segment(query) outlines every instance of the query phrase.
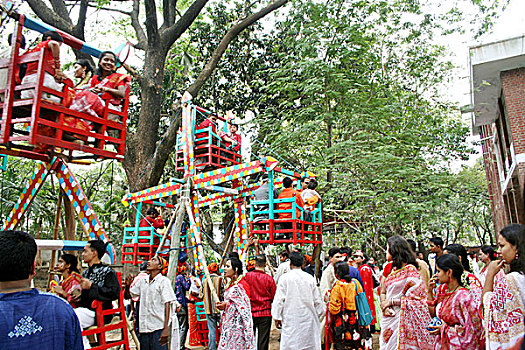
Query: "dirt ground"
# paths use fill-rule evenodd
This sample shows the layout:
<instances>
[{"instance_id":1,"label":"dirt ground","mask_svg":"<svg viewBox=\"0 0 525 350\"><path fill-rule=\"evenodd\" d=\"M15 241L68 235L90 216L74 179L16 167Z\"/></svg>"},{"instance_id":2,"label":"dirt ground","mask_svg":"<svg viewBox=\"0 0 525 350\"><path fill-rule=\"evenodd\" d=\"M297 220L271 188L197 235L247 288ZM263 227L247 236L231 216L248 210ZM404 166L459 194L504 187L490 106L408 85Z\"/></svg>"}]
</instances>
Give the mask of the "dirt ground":
<instances>
[{"instance_id":1,"label":"dirt ground","mask_svg":"<svg viewBox=\"0 0 525 350\"><path fill-rule=\"evenodd\" d=\"M280 341L279 343L280 334L278 330L274 329L273 329L270 334L270 345L269 349L272 350L279 350L280 348ZM373 337L373 350L379 350L379 341L378 334L374 334Z\"/></svg>"}]
</instances>

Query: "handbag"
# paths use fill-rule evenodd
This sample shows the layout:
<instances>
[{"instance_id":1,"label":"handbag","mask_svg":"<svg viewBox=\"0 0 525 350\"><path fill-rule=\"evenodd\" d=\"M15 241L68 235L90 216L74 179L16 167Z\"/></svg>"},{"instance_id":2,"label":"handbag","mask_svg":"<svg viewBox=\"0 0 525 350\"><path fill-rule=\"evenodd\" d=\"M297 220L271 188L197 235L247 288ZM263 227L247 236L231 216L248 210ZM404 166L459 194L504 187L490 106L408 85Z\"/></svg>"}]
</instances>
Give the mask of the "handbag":
<instances>
[{"instance_id":1,"label":"handbag","mask_svg":"<svg viewBox=\"0 0 525 350\"><path fill-rule=\"evenodd\" d=\"M373 318L368 302L367 297L364 291L359 293L357 284L355 279L352 280L356 287L356 298L355 296L356 301L358 316L358 324L361 326L367 326L371 324L373 320Z\"/></svg>"}]
</instances>

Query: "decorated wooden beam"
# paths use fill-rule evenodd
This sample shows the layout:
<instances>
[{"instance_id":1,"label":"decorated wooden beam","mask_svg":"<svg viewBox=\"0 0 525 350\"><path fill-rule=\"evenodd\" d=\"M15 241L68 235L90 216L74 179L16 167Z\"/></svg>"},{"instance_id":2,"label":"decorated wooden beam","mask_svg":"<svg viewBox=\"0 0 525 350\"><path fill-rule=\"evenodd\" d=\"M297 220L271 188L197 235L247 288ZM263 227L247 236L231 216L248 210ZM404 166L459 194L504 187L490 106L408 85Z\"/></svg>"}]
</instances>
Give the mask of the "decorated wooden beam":
<instances>
[{"instance_id":1,"label":"decorated wooden beam","mask_svg":"<svg viewBox=\"0 0 525 350\"><path fill-rule=\"evenodd\" d=\"M59 181L61 187L72 203L78 217L83 226L85 231L89 234L91 239L100 239L105 242L110 242L87 197L74 176L68 167L67 164L59 159L57 159L56 175ZM111 263L113 264L115 260L115 251L113 246L110 243L107 248L107 252L110 258Z\"/></svg>"},{"instance_id":2,"label":"decorated wooden beam","mask_svg":"<svg viewBox=\"0 0 525 350\"><path fill-rule=\"evenodd\" d=\"M36 239L37 248L41 250L55 250L70 251L74 251L83 250L88 241L82 241L60 240L46 240Z\"/></svg>"},{"instance_id":3,"label":"decorated wooden beam","mask_svg":"<svg viewBox=\"0 0 525 350\"><path fill-rule=\"evenodd\" d=\"M206 186L202 189L204 189L216 192L223 193L230 195L238 195L240 190L223 187L217 186L212 185L214 186Z\"/></svg>"},{"instance_id":4,"label":"decorated wooden beam","mask_svg":"<svg viewBox=\"0 0 525 350\"><path fill-rule=\"evenodd\" d=\"M142 190L134 193L128 194L123 197L121 201L124 206L128 206L132 204L148 201L180 194L182 186L179 182L169 182L164 184L163 184Z\"/></svg>"},{"instance_id":5,"label":"decorated wooden beam","mask_svg":"<svg viewBox=\"0 0 525 350\"><path fill-rule=\"evenodd\" d=\"M37 194L42 187L47 177L50 173L58 164L58 158L54 158L48 163L38 162L36 170L31 177L23 190L14 206L4 224L3 230L12 230L16 228L32 203Z\"/></svg>"}]
</instances>

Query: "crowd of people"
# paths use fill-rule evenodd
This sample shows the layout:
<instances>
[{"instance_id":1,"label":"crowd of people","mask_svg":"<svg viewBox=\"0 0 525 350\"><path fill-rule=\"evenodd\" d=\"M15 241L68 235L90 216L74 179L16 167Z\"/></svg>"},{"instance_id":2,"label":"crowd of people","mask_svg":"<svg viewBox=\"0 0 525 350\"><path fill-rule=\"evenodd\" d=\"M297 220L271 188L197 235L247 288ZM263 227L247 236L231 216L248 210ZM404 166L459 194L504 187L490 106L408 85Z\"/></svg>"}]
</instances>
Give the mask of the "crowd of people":
<instances>
[{"instance_id":1,"label":"crowd of people","mask_svg":"<svg viewBox=\"0 0 525 350\"><path fill-rule=\"evenodd\" d=\"M280 255L280 263L275 272L266 255L257 253L252 264L242 260L233 252L226 261L221 275L219 263L212 263L208 266L209 278L187 265L185 253L180 255L174 284L166 276L168 262L162 256L155 256L141 267L141 272L136 276L128 276L124 283L125 297L131 298L135 327L142 349L185 349L189 346L199 345L195 301L203 300L207 324L209 349L269 349L270 331L273 326L280 331L280 349L334 349L372 349L373 334L378 334L380 349L523 349L525 302L525 225L514 224L504 228L498 235L498 249L483 246L475 256L460 244L445 245L440 237L430 239L431 255L419 256L415 242L396 235L387 239L386 262L381 266L364 252L346 247L328 249L328 259L319 279L308 271L312 258L296 249L283 250ZM114 270L101 262L107 245L98 240L89 241L81 256L87 267L80 275L77 257L62 253L56 266L61 279L50 284L51 291L60 298L32 289L32 279L35 273L36 242L29 234L19 231L3 231L0 236L0 349L16 349L37 346L42 349L81 349L91 347L89 340L81 335L81 330L95 325L95 312L91 301L98 300L106 309L119 298L121 285Z\"/></svg>"}]
</instances>

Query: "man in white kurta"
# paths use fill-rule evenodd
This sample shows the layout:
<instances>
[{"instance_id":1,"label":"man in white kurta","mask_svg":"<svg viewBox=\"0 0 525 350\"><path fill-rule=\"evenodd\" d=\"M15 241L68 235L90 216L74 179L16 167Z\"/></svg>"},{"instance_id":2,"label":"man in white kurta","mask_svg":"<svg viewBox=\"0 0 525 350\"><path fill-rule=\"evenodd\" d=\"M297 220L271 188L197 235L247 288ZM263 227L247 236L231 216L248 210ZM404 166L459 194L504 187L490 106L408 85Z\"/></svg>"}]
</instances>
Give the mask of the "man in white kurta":
<instances>
[{"instance_id":1,"label":"man in white kurta","mask_svg":"<svg viewBox=\"0 0 525 350\"><path fill-rule=\"evenodd\" d=\"M141 348L150 349L168 349L167 343L169 335L170 307L170 303L176 303L176 297L169 279L161 274L167 265L167 261L163 258L159 256L155 256L147 263L147 270L150 276L142 279L130 289L130 295L140 298L139 327Z\"/></svg>"},{"instance_id":2,"label":"man in white kurta","mask_svg":"<svg viewBox=\"0 0 525 350\"><path fill-rule=\"evenodd\" d=\"M292 252L290 255L290 271L281 276L272 306L272 317L274 318L277 328L281 328L281 339L280 350L321 350L320 318L325 314L325 305L321 299L314 277L301 270L301 268L304 258L302 254L297 252Z\"/></svg>"}]
</instances>

